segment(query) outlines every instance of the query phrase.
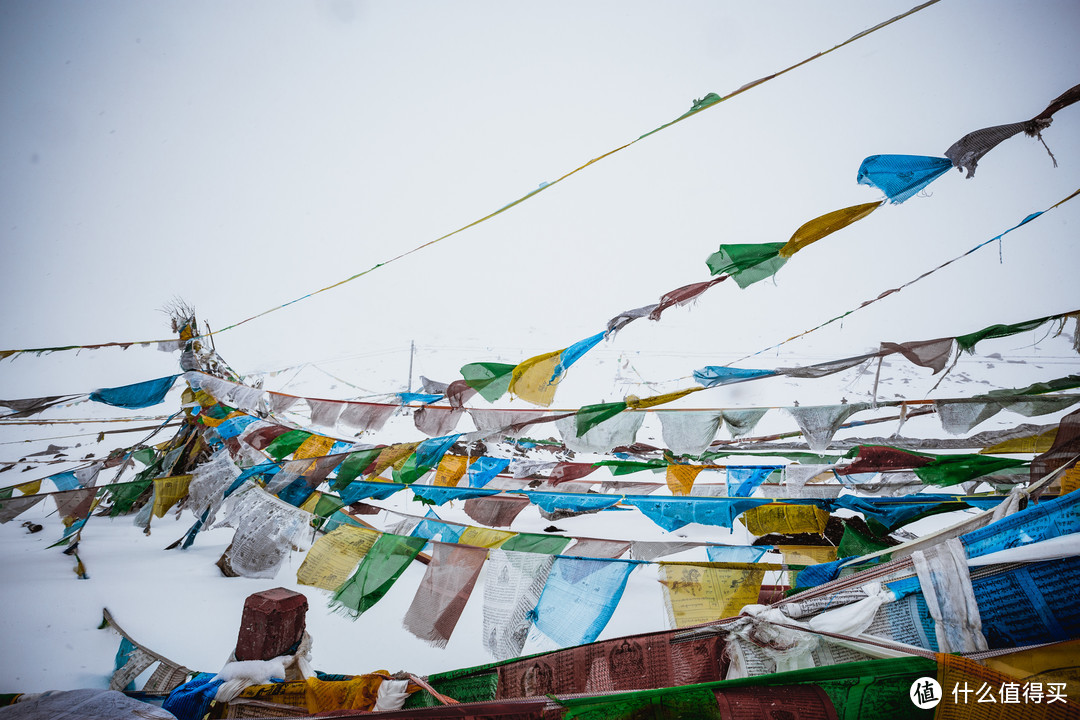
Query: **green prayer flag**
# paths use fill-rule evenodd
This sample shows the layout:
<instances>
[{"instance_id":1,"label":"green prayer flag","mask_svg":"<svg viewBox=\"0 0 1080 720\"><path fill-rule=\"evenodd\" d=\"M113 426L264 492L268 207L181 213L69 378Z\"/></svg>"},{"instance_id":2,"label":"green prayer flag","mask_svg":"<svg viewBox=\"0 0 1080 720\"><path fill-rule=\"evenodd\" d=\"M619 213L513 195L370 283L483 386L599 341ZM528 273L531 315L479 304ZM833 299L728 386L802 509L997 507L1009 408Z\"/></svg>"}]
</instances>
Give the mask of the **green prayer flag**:
<instances>
[{"instance_id":1,"label":"green prayer flag","mask_svg":"<svg viewBox=\"0 0 1080 720\"><path fill-rule=\"evenodd\" d=\"M845 524L843 534L837 548L837 556L841 558L850 557L859 557L885 549L890 545L860 532L849 524Z\"/></svg>"},{"instance_id":2,"label":"green prayer flag","mask_svg":"<svg viewBox=\"0 0 1080 720\"><path fill-rule=\"evenodd\" d=\"M344 502L340 498L326 494L321 494L315 506L313 513L319 520L320 525L330 516L344 506Z\"/></svg>"},{"instance_id":3,"label":"green prayer flag","mask_svg":"<svg viewBox=\"0 0 1080 720\"><path fill-rule=\"evenodd\" d=\"M914 469L916 476L925 484L944 486L955 485L1002 470L1028 465L1027 461L1016 459L1002 458L976 454L972 455L951 455L939 456L929 464Z\"/></svg>"},{"instance_id":4,"label":"green prayer flag","mask_svg":"<svg viewBox=\"0 0 1080 720\"><path fill-rule=\"evenodd\" d=\"M468 364L462 367L460 371L467 384L478 392L487 402L494 402L508 391L513 371L518 366L503 363L479 362Z\"/></svg>"},{"instance_id":5,"label":"green prayer flag","mask_svg":"<svg viewBox=\"0 0 1080 720\"><path fill-rule=\"evenodd\" d=\"M331 604L349 611L356 617L372 607L382 598L425 545L427 540L421 537L407 537L383 533L376 540L352 576L335 591Z\"/></svg>"},{"instance_id":6,"label":"green prayer flag","mask_svg":"<svg viewBox=\"0 0 1080 720\"><path fill-rule=\"evenodd\" d=\"M712 275L729 274L743 288L758 281L772 276L787 262L787 258L782 257L778 254L785 243L762 243L758 244L729 244L721 245L717 252L710 255L706 262Z\"/></svg>"},{"instance_id":7,"label":"green prayer flag","mask_svg":"<svg viewBox=\"0 0 1080 720\"><path fill-rule=\"evenodd\" d=\"M783 688L806 685L821 687L835 708L835 716L843 720L874 720L888 714L923 720L934 718L934 709L920 710L913 705L908 694L914 681L923 676L937 677L938 667L935 661L920 657L903 657L891 659L844 663L793 671L677 687L617 693L601 696L559 697L558 701L566 710L564 720L619 720L632 717L644 719L676 717L721 718L717 700L724 692L757 688L767 697L775 687L777 695L783 696ZM682 714L673 716L668 709Z\"/></svg>"},{"instance_id":8,"label":"green prayer flag","mask_svg":"<svg viewBox=\"0 0 1080 720\"><path fill-rule=\"evenodd\" d=\"M999 324L988 327L974 333L956 337L956 342L961 349L973 354L975 345L982 340L994 338L1002 338L1028 331L1033 330L1049 320L1057 318L1059 316L1048 316L1038 319L1007 325Z\"/></svg>"},{"instance_id":9,"label":"green prayer flag","mask_svg":"<svg viewBox=\"0 0 1080 720\"><path fill-rule=\"evenodd\" d=\"M431 470L433 466L421 465L417 464L417 453L412 453L400 469L394 468L392 474L394 482L405 484L411 484L420 478Z\"/></svg>"},{"instance_id":10,"label":"green prayer flag","mask_svg":"<svg viewBox=\"0 0 1080 720\"><path fill-rule=\"evenodd\" d=\"M143 448L134 452L131 457L146 466L153 464L157 452L152 448Z\"/></svg>"},{"instance_id":11,"label":"green prayer flag","mask_svg":"<svg viewBox=\"0 0 1080 720\"><path fill-rule=\"evenodd\" d=\"M129 512L132 506L153 484L153 479L159 470L159 465L154 463L140 472L133 480L108 486L106 491L111 496L112 506L110 510L110 518Z\"/></svg>"},{"instance_id":12,"label":"green prayer flag","mask_svg":"<svg viewBox=\"0 0 1080 720\"><path fill-rule=\"evenodd\" d=\"M486 702L496 700L499 673L491 669L471 675L470 670L455 671L427 676L427 682L434 690L442 695L451 697L461 703ZM411 694L403 706L405 710L424 707L446 707L444 701L432 696L425 688Z\"/></svg>"},{"instance_id":13,"label":"green prayer flag","mask_svg":"<svg viewBox=\"0 0 1080 720\"><path fill-rule=\"evenodd\" d=\"M695 99L692 105L691 110L679 117L681 119L702 110L723 100L723 98L714 92L710 92L700 99Z\"/></svg>"},{"instance_id":14,"label":"green prayer flag","mask_svg":"<svg viewBox=\"0 0 1080 720\"><path fill-rule=\"evenodd\" d=\"M337 469L336 476L331 485L331 490L340 491L359 476L378 456L382 451L381 447L367 450L362 450L350 453Z\"/></svg>"},{"instance_id":15,"label":"green prayer flag","mask_svg":"<svg viewBox=\"0 0 1080 720\"><path fill-rule=\"evenodd\" d=\"M112 507L109 512L111 518L129 512L132 506L147 489L153 485L153 479L145 479L138 479L122 485L109 486L108 490L111 495Z\"/></svg>"},{"instance_id":16,"label":"green prayer flag","mask_svg":"<svg viewBox=\"0 0 1080 720\"><path fill-rule=\"evenodd\" d=\"M626 402L621 401L613 403L605 403L583 406L577 413L575 419L576 434L579 438L589 430L605 420L609 419L627 409Z\"/></svg>"},{"instance_id":17,"label":"green prayer flag","mask_svg":"<svg viewBox=\"0 0 1080 720\"><path fill-rule=\"evenodd\" d=\"M545 535L525 533L519 533L500 545L499 549L507 551L527 552L554 555L561 553L573 538L554 535Z\"/></svg>"},{"instance_id":18,"label":"green prayer flag","mask_svg":"<svg viewBox=\"0 0 1080 720\"><path fill-rule=\"evenodd\" d=\"M232 408L228 408L219 404L216 404L208 407L204 406L199 414L216 420L224 420L233 410Z\"/></svg>"},{"instance_id":19,"label":"green prayer flag","mask_svg":"<svg viewBox=\"0 0 1080 720\"><path fill-rule=\"evenodd\" d=\"M276 460L281 460L292 453L306 440L311 436L311 433L299 429L286 432L276 438L265 448L265 452Z\"/></svg>"},{"instance_id":20,"label":"green prayer flag","mask_svg":"<svg viewBox=\"0 0 1080 720\"><path fill-rule=\"evenodd\" d=\"M1006 397L1020 395L1034 395L1050 393L1073 389L1080 387L1080 375L1069 375L1069 376L1044 382L1038 382L1021 389L1007 389L993 390L986 393L986 397Z\"/></svg>"},{"instance_id":21,"label":"green prayer flag","mask_svg":"<svg viewBox=\"0 0 1080 720\"><path fill-rule=\"evenodd\" d=\"M645 461L635 461L605 460L594 463L595 466L602 467L609 467L612 475L615 476L625 475L647 470L658 472L667 468L668 461L663 459L652 459Z\"/></svg>"},{"instance_id":22,"label":"green prayer flag","mask_svg":"<svg viewBox=\"0 0 1080 720\"><path fill-rule=\"evenodd\" d=\"M711 690L701 687L688 686L679 688L677 692L668 692L661 695L652 695L647 691L620 695L616 698L592 697L590 704L578 706L571 704L571 710L563 717L581 720L621 720L628 717L637 720L680 720L684 718L694 718L698 720L723 720L715 695Z\"/></svg>"}]
</instances>

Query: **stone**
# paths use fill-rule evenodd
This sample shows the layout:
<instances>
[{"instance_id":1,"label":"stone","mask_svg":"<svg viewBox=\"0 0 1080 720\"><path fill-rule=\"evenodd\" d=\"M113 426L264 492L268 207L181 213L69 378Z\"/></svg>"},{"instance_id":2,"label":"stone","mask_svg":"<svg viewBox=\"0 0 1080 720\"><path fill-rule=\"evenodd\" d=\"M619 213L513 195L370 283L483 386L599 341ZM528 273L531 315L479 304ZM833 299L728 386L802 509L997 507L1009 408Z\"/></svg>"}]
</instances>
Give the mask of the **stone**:
<instances>
[{"instance_id":1,"label":"stone","mask_svg":"<svg viewBox=\"0 0 1080 720\"><path fill-rule=\"evenodd\" d=\"M276 588L250 595L245 601L235 653L236 661L267 660L294 652L305 632L308 601L305 595L283 588Z\"/></svg>"}]
</instances>

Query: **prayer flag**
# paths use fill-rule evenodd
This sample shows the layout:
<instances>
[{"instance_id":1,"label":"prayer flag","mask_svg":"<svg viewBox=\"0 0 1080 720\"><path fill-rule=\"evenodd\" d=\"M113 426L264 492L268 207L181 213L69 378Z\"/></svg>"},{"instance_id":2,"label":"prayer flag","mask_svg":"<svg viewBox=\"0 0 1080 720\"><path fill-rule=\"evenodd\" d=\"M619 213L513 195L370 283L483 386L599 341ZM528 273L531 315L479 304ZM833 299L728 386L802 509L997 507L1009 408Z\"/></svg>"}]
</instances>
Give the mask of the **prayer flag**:
<instances>
[{"instance_id":1,"label":"prayer flag","mask_svg":"<svg viewBox=\"0 0 1080 720\"><path fill-rule=\"evenodd\" d=\"M659 581L664 587L664 597L669 626L674 629L700 624L738 615L744 606L757 603L765 570L752 568L717 568L702 564L661 563L659 570Z\"/></svg>"},{"instance_id":2,"label":"prayer flag","mask_svg":"<svg viewBox=\"0 0 1080 720\"><path fill-rule=\"evenodd\" d=\"M724 273L731 275L742 289L754 283L772 276L787 262L787 258L779 255L780 251L787 243L761 243L759 244L725 244L720 246L717 252L710 255L706 262L712 275L718 275Z\"/></svg>"},{"instance_id":3,"label":"prayer flag","mask_svg":"<svg viewBox=\"0 0 1080 720\"><path fill-rule=\"evenodd\" d=\"M916 194L952 167L952 161L947 158L903 155L874 155L864 159L858 171L857 183L879 188L893 204L902 203Z\"/></svg>"},{"instance_id":4,"label":"prayer flag","mask_svg":"<svg viewBox=\"0 0 1080 720\"><path fill-rule=\"evenodd\" d=\"M636 565L629 561L573 558L559 556L548 574L546 585L531 616L535 628L563 648L593 642L606 625L623 593L629 575Z\"/></svg>"},{"instance_id":5,"label":"prayer flag","mask_svg":"<svg viewBox=\"0 0 1080 720\"><path fill-rule=\"evenodd\" d=\"M375 604L385 595L427 542L424 538L407 537L382 533L364 556L355 573L336 590L332 600L333 604L357 617Z\"/></svg>"},{"instance_id":6,"label":"prayer flag","mask_svg":"<svg viewBox=\"0 0 1080 720\"><path fill-rule=\"evenodd\" d=\"M551 405L560 378L556 373L556 369L559 365L563 350L557 350L533 357L522 362L514 368L509 385L509 391L528 402L546 407Z\"/></svg>"},{"instance_id":7,"label":"prayer flag","mask_svg":"<svg viewBox=\"0 0 1080 720\"><path fill-rule=\"evenodd\" d=\"M130 409L141 409L162 403L179 375L173 375L157 379L129 385L111 388L104 388L93 391L90 395L90 400L110 405Z\"/></svg>"},{"instance_id":8,"label":"prayer flag","mask_svg":"<svg viewBox=\"0 0 1080 720\"><path fill-rule=\"evenodd\" d=\"M380 535L376 530L345 524L341 524L317 540L311 548L297 572L297 583L313 586L332 591L341 586L351 575L359 562L367 553Z\"/></svg>"},{"instance_id":9,"label":"prayer flag","mask_svg":"<svg viewBox=\"0 0 1080 720\"><path fill-rule=\"evenodd\" d=\"M779 256L787 258L808 245L865 217L881 206L882 202L872 202L842 209L821 216L808 222L799 228L785 245L779 250Z\"/></svg>"},{"instance_id":10,"label":"prayer flag","mask_svg":"<svg viewBox=\"0 0 1080 720\"><path fill-rule=\"evenodd\" d=\"M481 362L468 364L462 367L460 371L466 383L480 394L487 402L495 402L508 390L515 366L510 364Z\"/></svg>"},{"instance_id":11,"label":"prayer flag","mask_svg":"<svg viewBox=\"0 0 1080 720\"><path fill-rule=\"evenodd\" d=\"M673 495L680 496L685 496L689 495L697 476L705 467L697 465L669 464L667 467L666 478L667 485Z\"/></svg>"},{"instance_id":12,"label":"prayer flag","mask_svg":"<svg viewBox=\"0 0 1080 720\"><path fill-rule=\"evenodd\" d=\"M488 554L487 549L435 542L433 546L432 557L415 596L404 617L403 624L406 630L435 647L445 647L471 594Z\"/></svg>"}]
</instances>

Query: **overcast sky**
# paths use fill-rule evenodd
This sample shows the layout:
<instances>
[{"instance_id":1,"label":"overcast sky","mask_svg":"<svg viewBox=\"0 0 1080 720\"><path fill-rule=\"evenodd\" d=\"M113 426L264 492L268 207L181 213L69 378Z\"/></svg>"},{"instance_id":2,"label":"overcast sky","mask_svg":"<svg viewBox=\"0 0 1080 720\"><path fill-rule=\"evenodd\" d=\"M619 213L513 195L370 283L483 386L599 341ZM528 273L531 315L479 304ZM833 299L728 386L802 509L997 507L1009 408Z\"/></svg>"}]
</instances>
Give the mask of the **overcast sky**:
<instances>
[{"instance_id":1,"label":"overcast sky","mask_svg":"<svg viewBox=\"0 0 1080 720\"><path fill-rule=\"evenodd\" d=\"M913 0L878 2L353 2L8 2L0 4L0 237L5 253L0 349L168 338L163 306L181 296L216 330L303 296L445 234L682 114L709 91L723 95L812 55L913 6ZM448 382L467 361L522 359L594 335L618 312L654 302L666 291L710 277L704 260L722 243L786 241L798 226L824 213L882 197L854 180L863 157L884 152L937 156L968 131L1030 118L1080 79L1080 4L1061 1L944 0L920 13L682 122L603 160L502 215L350 282L219 335L216 346L237 371L254 374L314 361L375 392L402 389L410 341L416 342L418 371ZM1080 106L1071 106L1043 134L1060 167L1035 139L1015 136L987 155L970 181L953 171L904 204L891 206L797 254L775 278L743 290L724 282L689 308L670 309L660 323L635 322L572 369L564 402L611 400L619 361L663 381L761 349L846 311L999 233L1080 188ZM1080 308L1077 289L1079 198L1004 238L962 261L905 291L745 367L818 361L858 354L887 341L928 339ZM175 372L177 356L136 349L9 359L0 362L0 398L83 391ZM589 384L572 389L575 372Z\"/></svg>"}]
</instances>

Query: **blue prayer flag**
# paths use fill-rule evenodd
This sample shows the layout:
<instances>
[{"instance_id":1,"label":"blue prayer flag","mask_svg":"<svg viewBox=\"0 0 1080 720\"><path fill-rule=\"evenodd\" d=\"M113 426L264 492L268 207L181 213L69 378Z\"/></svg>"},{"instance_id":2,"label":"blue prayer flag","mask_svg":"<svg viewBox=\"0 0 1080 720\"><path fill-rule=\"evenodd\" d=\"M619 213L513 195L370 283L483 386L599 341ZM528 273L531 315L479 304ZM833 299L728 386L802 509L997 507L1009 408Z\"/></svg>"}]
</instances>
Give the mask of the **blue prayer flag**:
<instances>
[{"instance_id":1,"label":"blue prayer flag","mask_svg":"<svg viewBox=\"0 0 1080 720\"><path fill-rule=\"evenodd\" d=\"M558 511L579 512L585 512L593 510L601 510L615 505L622 500L622 496L595 494L561 493L551 492L521 491L532 503L549 513L554 513Z\"/></svg>"},{"instance_id":2,"label":"blue prayer flag","mask_svg":"<svg viewBox=\"0 0 1080 720\"><path fill-rule=\"evenodd\" d=\"M403 484L394 483L366 481L358 480L350 483L344 488L339 491L339 495L346 504L351 504L360 500L370 498L381 500L386 499L407 486Z\"/></svg>"},{"instance_id":3,"label":"blue prayer flag","mask_svg":"<svg viewBox=\"0 0 1080 720\"><path fill-rule=\"evenodd\" d=\"M493 489L448 487L414 484L409 486L415 495L441 506L451 500L462 500L499 494L501 490Z\"/></svg>"},{"instance_id":4,"label":"blue prayer flag","mask_svg":"<svg viewBox=\"0 0 1080 720\"><path fill-rule=\"evenodd\" d=\"M473 462L468 468L467 473L468 485L471 487L483 487L492 479L509 466L510 460L508 459L483 456Z\"/></svg>"},{"instance_id":5,"label":"blue prayer flag","mask_svg":"<svg viewBox=\"0 0 1080 720\"><path fill-rule=\"evenodd\" d=\"M54 483L58 491L65 491L77 489L81 487L73 471L66 471L50 476L50 478Z\"/></svg>"},{"instance_id":6,"label":"blue prayer flag","mask_svg":"<svg viewBox=\"0 0 1080 720\"><path fill-rule=\"evenodd\" d=\"M118 407L130 409L139 409L148 407L161 403L173 385L179 374L129 385L95 390L90 395L91 400Z\"/></svg>"},{"instance_id":7,"label":"blue prayer flag","mask_svg":"<svg viewBox=\"0 0 1080 720\"><path fill-rule=\"evenodd\" d=\"M241 434L245 428L256 421L258 418L248 415L241 415L224 420L214 429L220 438L225 439L235 437Z\"/></svg>"},{"instance_id":8,"label":"blue prayer flag","mask_svg":"<svg viewBox=\"0 0 1080 720\"><path fill-rule=\"evenodd\" d=\"M673 497L625 496L624 501L636 507L660 527L669 531L673 531L691 523L720 526L731 529L735 518L747 510L773 501L769 499L757 498L738 499L703 497Z\"/></svg>"},{"instance_id":9,"label":"blue prayer flag","mask_svg":"<svg viewBox=\"0 0 1080 720\"><path fill-rule=\"evenodd\" d=\"M952 168L952 161L947 158L903 155L875 155L865 158L859 169L857 179L858 183L876 187L883 191L891 202L895 204L901 203L916 194L937 178Z\"/></svg>"},{"instance_id":10,"label":"blue prayer flag","mask_svg":"<svg viewBox=\"0 0 1080 720\"><path fill-rule=\"evenodd\" d=\"M960 537L968 556L972 558L1061 536L1080 532L1080 492L1071 492L1054 499L1042 501L984 527L973 531Z\"/></svg>"},{"instance_id":11,"label":"blue prayer flag","mask_svg":"<svg viewBox=\"0 0 1080 720\"><path fill-rule=\"evenodd\" d=\"M453 435L445 436L426 439L419 443L415 452L416 457L415 462L417 467L432 467L438 464L442 457L458 439L462 434L455 434Z\"/></svg>"},{"instance_id":12,"label":"blue prayer flag","mask_svg":"<svg viewBox=\"0 0 1080 720\"><path fill-rule=\"evenodd\" d=\"M750 380L761 377L769 377L777 374L776 370L747 369L718 366L707 366L699 370L695 370L693 374L695 381L707 388Z\"/></svg>"},{"instance_id":13,"label":"blue prayer flag","mask_svg":"<svg viewBox=\"0 0 1080 720\"><path fill-rule=\"evenodd\" d=\"M839 575L842 565L851 558L841 558L831 562L812 565L797 573L796 578L796 586L802 588L814 587L836 579Z\"/></svg>"},{"instance_id":14,"label":"blue prayer flag","mask_svg":"<svg viewBox=\"0 0 1080 720\"><path fill-rule=\"evenodd\" d=\"M417 537L422 537L428 540L435 540L447 543L456 543L464 529L464 526L453 525L443 522L433 510L429 509L424 519L414 529L410 536Z\"/></svg>"},{"instance_id":15,"label":"blue prayer flag","mask_svg":"<svg viewBox=\"0 0 1080 720\"><path fill-rule=\"evenodd\" d=\"M405 392L396 394L401 404L407 404L411 402L420 402L426 405L442 399L445 395Z\"/></svg>"},{"instance_id":16,"label":"blue prayer flag","mask_svg":"<svg viewBox=\"0 0 1080 720\"><path fill-rule=\"evenodd\" d=\"M606 331L580 341L566 348L561 354L552 374L550 382L554 382L564 374L566 370L586 353L602 341L606 335Z\"/></svg>"},{"instance_id":17,"label":"blue prayer flag","mask_svg":"<svg viewBox=\"0 0 1080 720\"><path fill-rule=\"evenodd\" d=\"M554 562L536 607L529 615L537 629L564 648L594 642L608 622L625 589L627 580L636 563L618 560L573 558L560 556Z\"/></svg>"},{"instance_id":18,"label":"blue prayer flag","mask_svg":"<svg viewBox=\"0 0 1080 720\"><path fill-rule=\"evenodd\" d=\"M783 466L727 466L727 492L729 497L748 497L775 471Z\"/></svg>"},{"instance_id":19,"label":"blue prayer flag","mask_svg":"<svg viewBox=\"0 0 1080 720\"><path fill-rule=\"evenodd\" d=\"M767 551L772 550L772 546L708 546L706 550L710 562L749 563L756 563Z\"/></svg>"},{"instance_id":20,"label":"blue prayer flag","mask_svg":"<svg viewBox=\"0 0 1080 720\"><path fill-rule=\"evenodd\" d=\"M310 487L306 478L302 476L296 478L287 486L278 492L277 498L294 506L299 507L313 494L314 488Z\"/></svg>"}]
</instances>

